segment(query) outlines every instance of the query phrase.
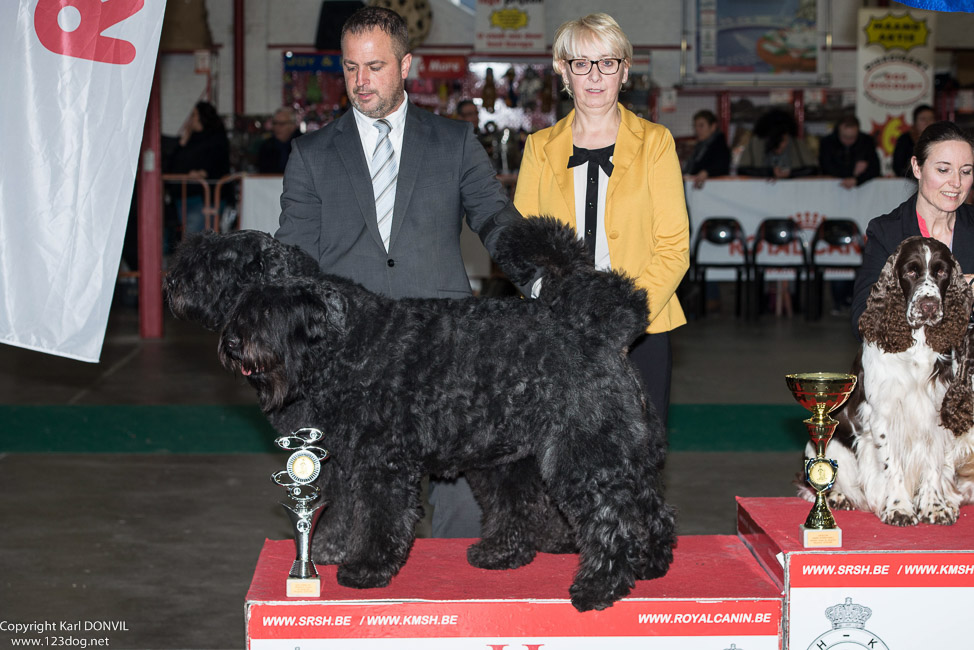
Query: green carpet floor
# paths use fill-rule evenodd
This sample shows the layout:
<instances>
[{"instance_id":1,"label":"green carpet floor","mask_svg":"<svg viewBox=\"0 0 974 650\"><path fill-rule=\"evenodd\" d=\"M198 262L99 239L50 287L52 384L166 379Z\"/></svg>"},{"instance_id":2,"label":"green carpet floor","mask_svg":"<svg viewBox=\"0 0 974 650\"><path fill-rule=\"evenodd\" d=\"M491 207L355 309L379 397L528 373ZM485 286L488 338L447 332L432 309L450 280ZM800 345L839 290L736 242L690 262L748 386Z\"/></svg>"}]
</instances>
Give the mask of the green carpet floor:
<instances>
[{"instance_id":1,"label":"green carpet floor","mask_svg":"<svg viewBox=\"0 0 974 650\"><path fill-rule=\"evenodd\" d=\"M256 406L36 406L0 405L0 453L262 453L279 451L272 442L276 434ZM671 451L786 451L801 450L808 437L802 420L810 415L798 405L677 405L670 406L669 447Z\"/></svg>"}]
</instances>

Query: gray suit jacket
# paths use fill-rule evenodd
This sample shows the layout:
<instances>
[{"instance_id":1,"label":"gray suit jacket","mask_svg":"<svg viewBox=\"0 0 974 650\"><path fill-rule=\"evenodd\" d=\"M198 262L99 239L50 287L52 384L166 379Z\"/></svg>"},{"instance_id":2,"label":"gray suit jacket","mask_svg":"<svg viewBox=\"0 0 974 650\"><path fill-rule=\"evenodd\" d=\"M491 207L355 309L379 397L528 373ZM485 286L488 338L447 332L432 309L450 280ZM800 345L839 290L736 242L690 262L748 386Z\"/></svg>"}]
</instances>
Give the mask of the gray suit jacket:
<instances>
[{"instance_id":1,"label":"gray suit jacket","mask_svg":"<svg viewBox=\"0 0 974 650\"><path fill-rule=\"evenodd\" d=\"M470 124L439 117L410 104L407 109L389 252L385 251L377 228L373 192L367 161L351 110L330 125L294 140L285 173L278 240L300 246L316 258L325 272L350 278L372 291L392 297L464 297L471 293L459 246L463 215L492 255L497 237L504 225L520 217L500 183L481 144L475 139Z\"/></svg>"}]
</instances>

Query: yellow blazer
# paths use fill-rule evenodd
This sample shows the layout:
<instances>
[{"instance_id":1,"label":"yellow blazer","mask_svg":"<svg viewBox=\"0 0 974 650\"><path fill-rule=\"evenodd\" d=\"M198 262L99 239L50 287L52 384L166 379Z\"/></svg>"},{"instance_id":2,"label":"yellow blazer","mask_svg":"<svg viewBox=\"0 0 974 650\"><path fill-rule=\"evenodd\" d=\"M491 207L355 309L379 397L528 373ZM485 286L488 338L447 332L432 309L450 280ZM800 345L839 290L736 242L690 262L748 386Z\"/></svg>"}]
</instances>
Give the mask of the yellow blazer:
<instances>
[{"instance_id":1,"label":"yellow blazer","mask_svg":"<svg viewBox=\"0 0 974 650\"><path fill-rule=\"evenodd\" d=\"M620 105L622 117L613 154L613 171L608 181L604 222L612 268L626 273L648 292L650 323L647 332L654 333L669 331L687 322L675 292L689 266L689 224L685 202L682 174L672 135L665 127L641 119ZM528 136L518 177L514 202L521 215L550 215L577 228L574 198L573 171L566 167L573 150L571 127L574 117L573 111L555 125Z\"/></svg>"}]
</instances>

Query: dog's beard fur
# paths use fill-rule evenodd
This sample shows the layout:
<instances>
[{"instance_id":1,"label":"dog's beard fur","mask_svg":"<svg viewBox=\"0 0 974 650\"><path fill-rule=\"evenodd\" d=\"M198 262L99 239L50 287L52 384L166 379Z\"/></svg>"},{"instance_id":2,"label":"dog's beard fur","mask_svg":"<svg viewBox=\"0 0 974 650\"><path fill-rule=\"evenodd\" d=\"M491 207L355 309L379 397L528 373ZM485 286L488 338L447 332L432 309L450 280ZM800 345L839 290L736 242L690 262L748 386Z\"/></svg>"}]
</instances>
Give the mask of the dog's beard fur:
<instances>
[{"instance_id":1,"label":"dog's beard fur","mask_svg":"<svg viewBox=\"0 0 974 650\"><path fill-rule=\"evenodd\" d=\"M242 373L254 387L264 412L276 411L306 396L302 382L307 364L312 364L319 373L325 373L326 359L320 358L320 352L331 344L336 344L343 333L344 303L336 293L328 290L326 282L316 292L302 291L306 284L298 283L294 286L278 285L273 292L264 291L262 286L252 287L241 295L220 337L219 350L220 361L229 371ZM314 351L319 353L318 358L308 358Z\"/></svg>"}]
</instances>

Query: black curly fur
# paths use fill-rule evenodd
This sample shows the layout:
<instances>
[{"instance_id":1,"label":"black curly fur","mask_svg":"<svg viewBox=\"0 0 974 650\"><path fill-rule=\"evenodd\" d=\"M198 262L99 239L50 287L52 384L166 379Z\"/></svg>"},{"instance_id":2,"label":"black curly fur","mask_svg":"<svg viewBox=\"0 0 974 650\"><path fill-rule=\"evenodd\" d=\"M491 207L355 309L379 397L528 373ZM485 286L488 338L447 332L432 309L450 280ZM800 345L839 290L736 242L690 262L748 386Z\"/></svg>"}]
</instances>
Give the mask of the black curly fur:
<instances>
[{"instance_id":1,"label":"black curly fur","mask_svg":"<svg viewBox=\"0 0 974 650\"><path fill-rule=\"evenodd\" d=\"M649 323L649 307L645 290L638 288L633 279L622 273L597 271L589 257L584 242L578 239L574 229L549 216L530 217L505 228L498 239L495 259L515 283L522 286L531 281L538 268L542 269L542 286L538 299L558 311L575 316L582 330L598 332L600 336L616 334L621 347L629 346L635 338L644 333ZM613 301L599 300L599 295L616 297Z\"/></svg>"},{"instance_id":2,"label":"black curly fur","mask_svg":"<svg viewBox=\"0 0 974 650\"><path fill-rule=\"evenodd\" d=\"M220 355L226 367L246 373L270 419L297 420L326 432L322 444L333 453L325 490L333 499L314 537L314 560L339 563L338 581L349 587L377 587L387 584L405 562L420 513L418 484L426 472L448 476L465 471L484 510L483 539L468 550L468 560L482 568L512 568L530 562L548 531L555 509L564 515L581 558L570 594L577 610L603 609L630 592L635 580L663 576L671 562L675 535L672 509L663 501L661 479L666 444L661 424L646 402L622 347L645 317L645 295L620 275L597 272L579 257L574 232L551 221L527 220L524 230L501 245L505 255L545 268L544 300L496 299L440 300L390 300L337 277L281 280L244 289L221 336ZM563 540L550 550L569 550Z\"/></svg>"},{"instance_id":3,"label":"black curly fur","mask_svg":"<svg viewBox=\"0 0 974 650\"><path fill-rule=\"evenodd\" d=\"M298 247L281 243L266 233L253 230L244 230L225 234L202 232L190 236L176 248L164 282L164 293L170 309L177 318L194 321L211 330L218 330L225 324L227 312L232 308L243 289L256 284L292 277L318 278L323 275L315 260Z\"/></svg>"}]
</instances>

